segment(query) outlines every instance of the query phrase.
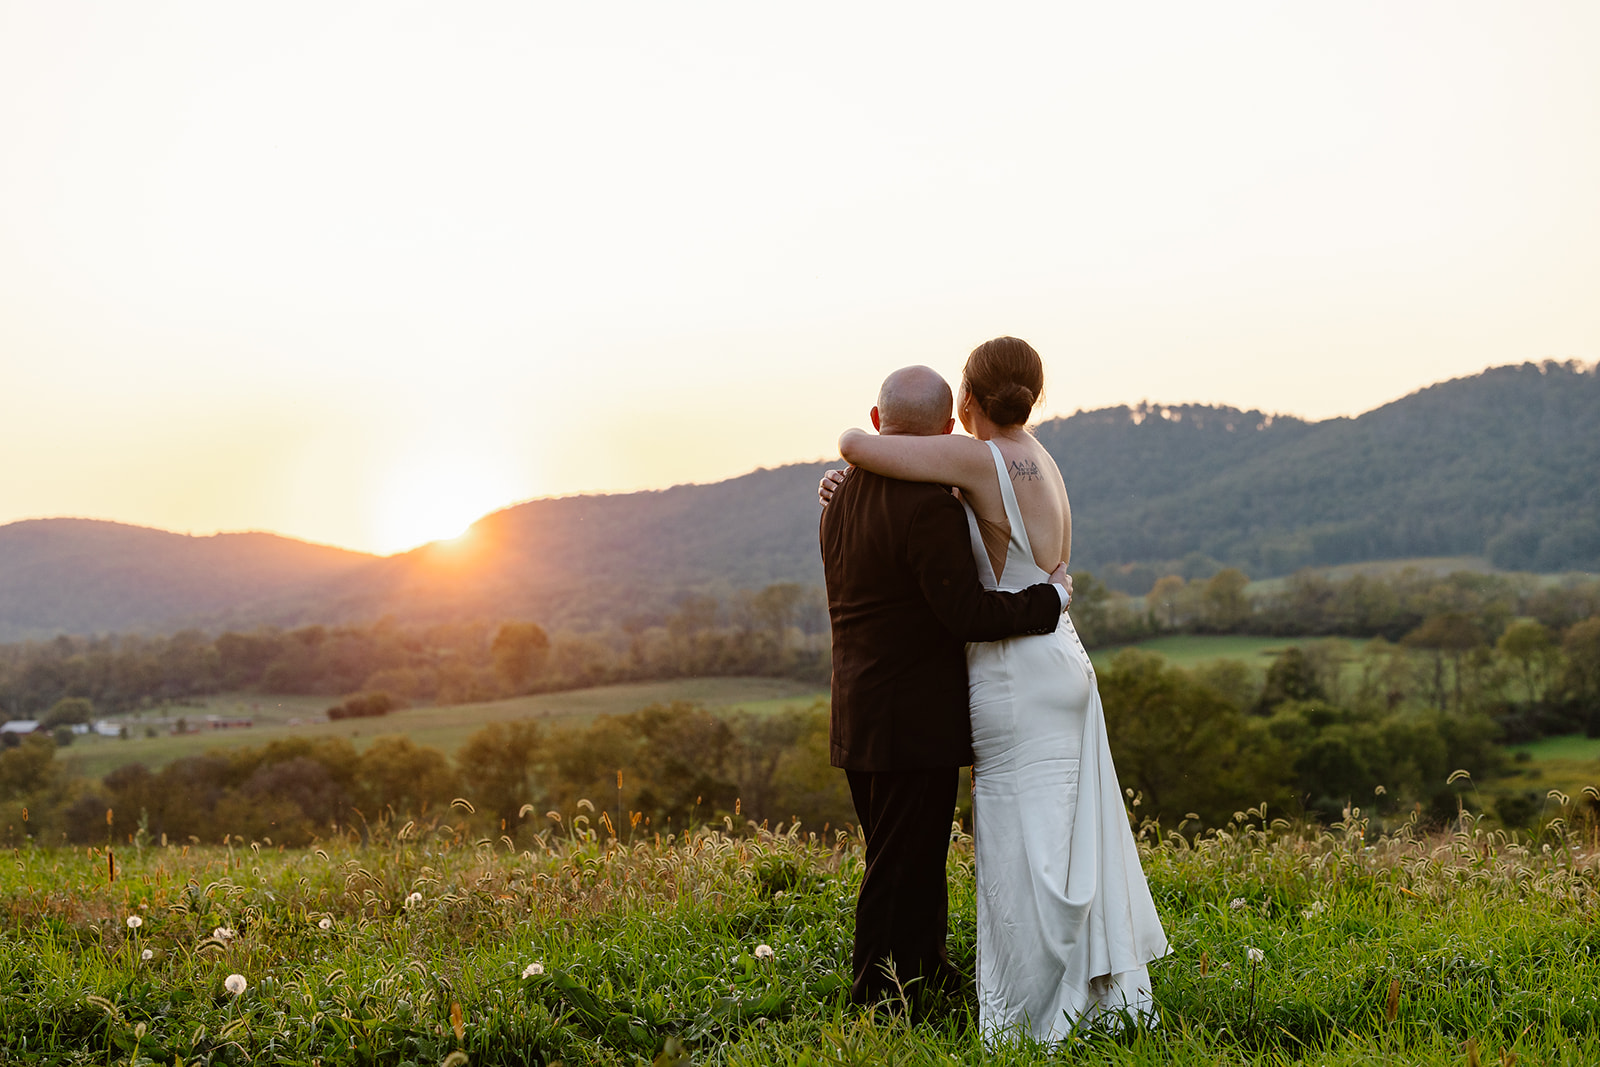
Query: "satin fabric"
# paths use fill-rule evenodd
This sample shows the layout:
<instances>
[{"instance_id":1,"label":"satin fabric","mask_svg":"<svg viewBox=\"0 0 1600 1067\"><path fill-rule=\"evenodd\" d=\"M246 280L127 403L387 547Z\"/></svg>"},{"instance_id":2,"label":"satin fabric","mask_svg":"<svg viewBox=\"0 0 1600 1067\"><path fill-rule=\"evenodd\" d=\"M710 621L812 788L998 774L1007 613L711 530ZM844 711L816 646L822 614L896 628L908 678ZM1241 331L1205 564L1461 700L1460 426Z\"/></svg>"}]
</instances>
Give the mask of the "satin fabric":
<instances>
[{"instance_id":1,"label":"satin fabric","mask_svg":"<svg viewBox=\"0 0 1600 1067\"><path fill-rule=\"evenodd\" d=\"M966 646L974 751L973 784L976 866L979 1024L990 1040L1023 1034L1045 1041L1060 1040L1079 1025L1106 1020L1107 1013L1151 1026L1156 1020L1147 963L1167 953L1169 946L1143 874L1112 758L1092 663L1067 615L1054 632ZM996 580L973 511L967 510L972 549L986 588L1015 591L1049 578L1035 562L1002 453L989 441L1011 530L1003 572Z\"/></svg>"}]
</instances>

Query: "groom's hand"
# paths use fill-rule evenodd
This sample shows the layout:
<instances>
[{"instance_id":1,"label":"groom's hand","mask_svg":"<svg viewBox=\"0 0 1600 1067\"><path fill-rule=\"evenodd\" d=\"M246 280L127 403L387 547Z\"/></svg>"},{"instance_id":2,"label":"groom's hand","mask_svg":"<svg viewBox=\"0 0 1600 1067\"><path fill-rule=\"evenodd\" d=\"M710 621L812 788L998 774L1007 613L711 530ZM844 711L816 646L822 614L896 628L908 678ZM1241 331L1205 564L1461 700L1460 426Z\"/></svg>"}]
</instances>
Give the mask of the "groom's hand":
<instances>
[{"instance_id":1,"label":"groom's hand","mask_svg":"<svg viewBox=\"0 0 1600 1067\"><path fill-rule=\"evenodd\" d=\"M1062 606L1064 612L1070 606L1073 586L1072 577L1067 571L1067 563L1061 562L1049 576L1049 582L1063 588L1065 593Z\"/></svg>"}]
</instances>

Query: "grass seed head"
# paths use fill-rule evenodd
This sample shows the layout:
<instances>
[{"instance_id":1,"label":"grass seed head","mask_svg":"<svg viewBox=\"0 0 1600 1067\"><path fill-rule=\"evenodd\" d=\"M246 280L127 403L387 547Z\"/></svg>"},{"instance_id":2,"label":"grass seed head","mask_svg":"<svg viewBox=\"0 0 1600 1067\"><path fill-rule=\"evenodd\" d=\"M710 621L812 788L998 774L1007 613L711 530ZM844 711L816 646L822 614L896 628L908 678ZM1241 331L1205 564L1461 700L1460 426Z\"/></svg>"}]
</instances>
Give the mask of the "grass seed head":
<instances>
[{"instance_id":1,"label":"grass seed head","mask_svg":"<svg viewBox=\"0 0 1600 1067\"><path fill-rule=\"evenodd\" d=\"M1398 1012L1400 989L1400 982L1397 977L1391 981L1388 992L1385 1011L1386 1022L1391 1024L1395 1021Z\"/></svg>"}]
</instances>

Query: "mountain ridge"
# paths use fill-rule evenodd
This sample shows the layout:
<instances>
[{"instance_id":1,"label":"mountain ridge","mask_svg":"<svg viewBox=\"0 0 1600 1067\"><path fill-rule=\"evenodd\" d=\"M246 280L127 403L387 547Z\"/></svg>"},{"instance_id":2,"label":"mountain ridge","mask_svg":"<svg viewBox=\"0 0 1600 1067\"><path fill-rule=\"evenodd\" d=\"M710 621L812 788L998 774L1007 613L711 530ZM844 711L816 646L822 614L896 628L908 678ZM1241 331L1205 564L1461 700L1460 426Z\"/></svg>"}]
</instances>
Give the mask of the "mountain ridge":
<instances>
[{"instance_id":1,"label":"mountain ridge","mask_svg":"<svg viewBox=\"0 0 1600 1067\"><path fill-rule=\"evenodd\" d=\"M1206 574L1226 564L1263 578L1310 566L1418 556L1485 555L1502 568L1528 571L1600 568L1600 371L1578 363L1506 365L1429 386L1358 416L1316 421L1213 405L1121 405L1045 421L1034 430L1061 468L1074 505L1075 570L1089 569L1126 591L1139 592L1162 573ZM722 595L781 581L820 584L814 487L827 462L765 467L732 479L623 494L584 494L526 501L483 516L464 537L384 558L261 532L196 537L99 520L37 519L0 526L0 641L92 632L365 622L387 615L418 622L515 616L579 630L659 619L686 593Z\"/></svg>"}]
</instances>

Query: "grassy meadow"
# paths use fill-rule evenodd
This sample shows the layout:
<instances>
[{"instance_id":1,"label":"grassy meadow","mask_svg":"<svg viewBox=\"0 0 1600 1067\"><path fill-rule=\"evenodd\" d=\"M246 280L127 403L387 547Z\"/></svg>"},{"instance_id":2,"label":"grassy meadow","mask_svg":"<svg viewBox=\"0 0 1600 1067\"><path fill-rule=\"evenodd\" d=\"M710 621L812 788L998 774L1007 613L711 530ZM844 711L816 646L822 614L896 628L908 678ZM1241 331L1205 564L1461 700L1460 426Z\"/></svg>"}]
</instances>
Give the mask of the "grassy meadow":
<instances>
[{"instance_id":1,"label":"grassy meadow","mask_svg":"<svg viewBox=\"0 0 1600 1067\"><path fill-rule=\"evenodd\" d=\"M188 705L158 709L145 717L123 716L130 735L128 739L81 736L57 756L78 772L96 778L125 763L142 762L153 770L184 756L200 754L210 749L255 746L289 736L348 738L359 750L380 736L406 735L417 743L453 753L473 733L491 723L535 719L551 727L584 725L603 714L624 715L651 704L687 701L718 711L745 710L759 714L828 697L825 688L781 678L735 677L682 679L613 685L476 703L405 708L379 718L325 721L325 709L339 701L325 696L265 696L258 694L223 694ZM145 726L184 715L192 724L203 723L206 715L252 718L253 726L173 735L158 727L156 737L144 737Z\"/></svg>"},{"instance_id":2,"label":"grassy meadow","mask_svg":"<svg viewBox=\"0 0 1600 1067\"><path fill-rule=\"evenodd\" d=\"M620 840L580 809L517 846L465 838L449 825L378 827L365 844L340 839L295 853L256 843L229 848L18 851L0 869L0 1059L7 1063L256 1064L831 1064L1585 1064L1600 1061L1600 863L1559 833L1528 845L1465 824L1455 835L1369 838L1358 816L1329 832L1306 832L1256 818L1193 842L1145 828L1142 858L1174 951L1151 967L1161 1023L1151 1030L1081 1032L1061 1050L1016 1042L987 1047L975 1028L972 997L934 1002L924 1014L864 1013L845 1003L854 895L862 863L852 838L705 828L684 840ZM974 961L971 839L957 835L951 851L952 957L970 975Z\"/></svg>"},{"instance_id":3,"label":"grassy meadow","mask_svg":"<svg viewBox=\"0 0 1600 1067\"><path fill-rule=\"evenodd\" d=\"M1263 675L1275 656L1290 647L1312 643L1323 638L1264 637L1232 635L1180 635L1162 636L1134 644L1093 650L1090 655L1097 668L1103 668L1120 652L1127 648L1134 648L1163 655L1172 665L1187 669L1220 659L1235 659L1257 668Z\"/></svg>"}]
</instances>

